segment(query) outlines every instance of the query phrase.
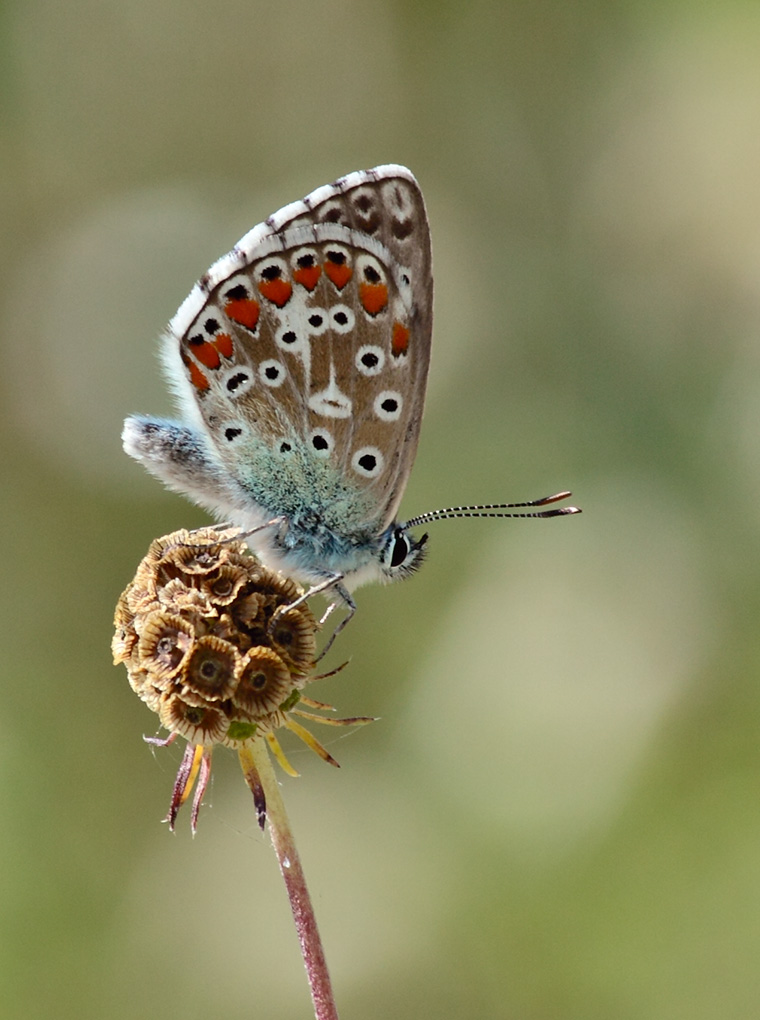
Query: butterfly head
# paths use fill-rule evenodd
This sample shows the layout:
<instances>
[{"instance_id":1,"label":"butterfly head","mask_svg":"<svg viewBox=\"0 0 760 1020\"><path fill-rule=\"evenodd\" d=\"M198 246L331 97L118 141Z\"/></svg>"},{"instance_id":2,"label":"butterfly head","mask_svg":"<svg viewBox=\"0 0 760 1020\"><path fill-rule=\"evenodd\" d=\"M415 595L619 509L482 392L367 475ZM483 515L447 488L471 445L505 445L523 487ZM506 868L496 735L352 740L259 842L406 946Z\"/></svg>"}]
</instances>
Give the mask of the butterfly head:
<instances>
[{"instance_id":1,"label":"butterfly head","mask_svg":"<svg viewBox=\"0 0 760 1020\"><path fill-rule=\"evenodd\" d=\"M381 549L380 558L380 567L385 580L390 581L407 577L418 570L425 557L428 534L424 534L418 539L411 535L406 524L394 524L388 531Z\"/></svg>"}]
</instances>

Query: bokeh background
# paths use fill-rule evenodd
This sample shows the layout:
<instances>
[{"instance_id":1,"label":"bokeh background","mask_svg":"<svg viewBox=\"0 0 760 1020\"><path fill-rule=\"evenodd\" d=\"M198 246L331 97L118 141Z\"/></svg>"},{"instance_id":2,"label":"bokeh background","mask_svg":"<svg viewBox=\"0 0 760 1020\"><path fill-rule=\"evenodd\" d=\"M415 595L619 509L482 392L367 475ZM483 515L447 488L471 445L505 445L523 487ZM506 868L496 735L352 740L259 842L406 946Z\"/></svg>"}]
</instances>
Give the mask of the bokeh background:
<instances>
[{"instance_id":1,"label":"bokeh background","mask_svg":"<svg viewBox=\"0 0 760 1020\"><path fill-rule=\"evenodd\" d=\"M301 779L282 778L322 929L342 1016L458 1020L704 1020L757 1017L760 1006L760 641L760 6L743 2L354 2L7 0L0 15L0 220L2 707L0 711L0 999L7 1018L305 1018L311 1010L286 898L233 755L220 752L195 841L185 813L173 838L162 824L181 749L153 751L141 740L156 724L109 658L113 606L153 536L208 519L180 497L167 494L121 452L119 432L126 413L171 411L156 359L156 338L205 267L271 211L348 171L390 161L409 164L423 185L432 224L437 287L434 353L423 437L403 508L410 514L459 502L533 498L567 486L585 515L545 522L444 522L433 526L426 569L405 585L359 591L359 613L327 664L351 657L349 668L314 692L347 713L382 717L359 733L323 732L340 772L288 743Z\"/></svg>"}]
</instances>

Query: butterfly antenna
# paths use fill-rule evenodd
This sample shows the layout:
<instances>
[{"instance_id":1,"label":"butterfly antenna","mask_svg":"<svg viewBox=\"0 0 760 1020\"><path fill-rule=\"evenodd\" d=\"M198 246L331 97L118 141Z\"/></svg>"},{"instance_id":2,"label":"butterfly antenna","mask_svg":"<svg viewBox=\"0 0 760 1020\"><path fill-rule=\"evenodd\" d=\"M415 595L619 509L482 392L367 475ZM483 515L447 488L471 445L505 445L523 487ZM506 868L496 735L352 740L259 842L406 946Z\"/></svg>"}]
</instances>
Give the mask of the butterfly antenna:
<instances>
[{"instance_id":1,"label":"butterfly antenna","mask_svg":"<svg viewBox=\"0 0 760 1020\"><path fill-rule=\"evenodd\" d=\"M428 522L450 518L465 517L535 518L546 518L581 513L581 509L573 505L544 511L522 512L504 512L521 508L540 507L566 499L571 496L571 492L564 491L540 499L514 503L459 506L428 512L406 521L403 525L404 530Z\"/></svg>"}]
</instances>

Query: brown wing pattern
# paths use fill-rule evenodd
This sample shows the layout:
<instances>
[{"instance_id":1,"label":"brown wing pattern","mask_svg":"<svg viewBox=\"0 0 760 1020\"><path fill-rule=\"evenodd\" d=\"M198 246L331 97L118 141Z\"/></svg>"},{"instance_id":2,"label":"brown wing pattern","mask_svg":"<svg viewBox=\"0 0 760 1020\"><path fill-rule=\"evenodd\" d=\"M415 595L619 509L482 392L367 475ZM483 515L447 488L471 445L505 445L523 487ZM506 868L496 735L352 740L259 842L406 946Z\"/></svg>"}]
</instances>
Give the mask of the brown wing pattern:
<instances>
[{"instance_id":1,"label":"brown wing pattern","mask_svg":"<svg viewBox=\"0 0 760 1020\"><path fill-rule=\"evenodd\" d=\"M265 475L260 501L266 505L274 474L283 486L312 487L318 500L320 479L327 464L349 493L354 489L362 497L355 502L382 527L393 519L411 468L418 441L430 353L432 318L432 275L429 230L421 193L410 173L394 174L391 167L353 174L276 213L247 236L255 241L246 251L246 237L221 263L234 269L217 282L209 273L207 301L179 337L181 357L205 426L227 470L255 492L257 476Z\"/></svg>"}]
</instances>

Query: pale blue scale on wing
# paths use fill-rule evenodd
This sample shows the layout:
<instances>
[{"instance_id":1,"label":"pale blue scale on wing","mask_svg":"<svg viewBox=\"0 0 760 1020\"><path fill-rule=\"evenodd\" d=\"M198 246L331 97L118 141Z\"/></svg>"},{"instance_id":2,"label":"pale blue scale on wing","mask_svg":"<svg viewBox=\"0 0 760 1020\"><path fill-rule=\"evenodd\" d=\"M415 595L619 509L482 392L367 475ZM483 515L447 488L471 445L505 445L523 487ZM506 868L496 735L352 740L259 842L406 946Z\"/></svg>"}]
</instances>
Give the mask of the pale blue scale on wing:
<instances>
[{"instance_id":1,"label":"pale blue scale on wing","mask_svg":"<svg viewBox=\"0 0 760 1020\"><path fill-rule=\"evenodd\" d=\"M265 442L252 438L242 447L237 470L237 479L258 505L270 512L291 519L308 509L333 530L356 533L377 528L378 513L370 494L353 484L327 460L315 456L302 441L294 437L288 441L292 448L286 455L270 449Z\"/></svg>"}]
</instances>

